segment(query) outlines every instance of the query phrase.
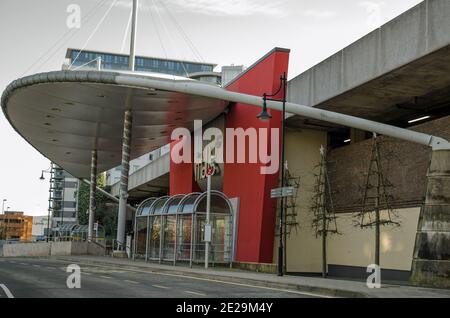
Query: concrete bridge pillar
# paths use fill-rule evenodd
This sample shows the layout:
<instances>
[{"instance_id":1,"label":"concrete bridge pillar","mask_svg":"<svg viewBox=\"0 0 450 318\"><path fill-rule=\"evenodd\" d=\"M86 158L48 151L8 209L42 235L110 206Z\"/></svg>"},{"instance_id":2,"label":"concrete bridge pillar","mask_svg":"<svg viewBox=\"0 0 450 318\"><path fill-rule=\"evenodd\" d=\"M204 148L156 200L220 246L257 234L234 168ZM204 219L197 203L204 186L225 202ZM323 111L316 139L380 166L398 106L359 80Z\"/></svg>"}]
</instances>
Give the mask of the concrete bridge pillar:
<instances>
[{"instance_id":1,"label":"concrete bridge pillar","mask_svg":"<svg viewBox=\"0 0 450 318\"><path fill-rule=\"evenodd\" d=\"M450 288L450 149L444 150L436 150L432 151L431 160L427 178L427 191L424 205L422 208L420 215L413 259L411 281L418 285L424 285L437 287Z\"/></svg>"}]
</instances>

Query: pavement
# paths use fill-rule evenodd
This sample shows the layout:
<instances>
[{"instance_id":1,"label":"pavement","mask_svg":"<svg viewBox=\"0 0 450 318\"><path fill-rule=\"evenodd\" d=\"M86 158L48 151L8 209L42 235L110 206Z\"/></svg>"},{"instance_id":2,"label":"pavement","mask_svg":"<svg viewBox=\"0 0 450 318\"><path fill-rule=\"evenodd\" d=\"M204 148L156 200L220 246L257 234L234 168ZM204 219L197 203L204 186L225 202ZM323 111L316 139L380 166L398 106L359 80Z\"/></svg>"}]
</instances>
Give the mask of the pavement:
<instances>
[{"instance_id":1,"label":"pavement","mask_svg":"<svg viewBox=\"0 0 450 318\"><path fill-rule=\"evenodd\" d=\"M225 298L230 297L236 298L297 297L342 297L373 298L450 298L450 290L388 284L384 284L378 289L369 289L364 282L288 275L281 277L271 274L258 273L227 268L211 268L176 266L152 263L139 260L133 260L94 256L61 256L45 258L0 258L0 284L7 282L14 292L20 296L32 297L36 294L27 294L22 287L31 284L36 287L41 280L50 285L49 289L44 286L43 295L53 295L51 284L56 278L55 287L58 291L54 296L65 297L99 297L99 295L106 297L195 297ZM69 291L65 285L65 280L68 275L65 271L68 264L76 264L81 267L83 282L82 291ZM51 272L47 273L47 267L59 268L55 275ZM38 266L42 266L42 270L37 271Z\"/></svg>"},{"instance_id":2,"label":"pavement","mask_svg":"<svg viewBox=\"0 0 450 318\"><path fill-rule=\"evenodd\" d=\"M254 298L258 299L271 298L314 298L322 296L304 292L279 288L271 288L249 284L224 283L216 280L180 275L133 266L126 266L105 262L100 257L94 265L91 259L85 258L0 258L0 298L115 298L185 298L238 298L243 299ZM71 276L73 272L67 272L68 266L76 263L80 269L80 288L68 288L67 281L74 282Z\"/></svg>"}]
</instances>

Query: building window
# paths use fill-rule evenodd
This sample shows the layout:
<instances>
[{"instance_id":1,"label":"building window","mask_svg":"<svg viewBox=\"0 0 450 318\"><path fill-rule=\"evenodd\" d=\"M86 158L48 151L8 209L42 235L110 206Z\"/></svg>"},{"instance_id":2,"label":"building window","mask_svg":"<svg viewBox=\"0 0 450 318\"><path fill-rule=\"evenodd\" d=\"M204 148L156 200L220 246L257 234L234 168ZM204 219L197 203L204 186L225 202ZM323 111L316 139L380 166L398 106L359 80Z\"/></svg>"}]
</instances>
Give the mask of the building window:
<instances>
[{"instance_id":1,"label":"building window","mask_svg":"<svg viewBox=\"0 0 450 318\"><path fill-rule=\"evenodd\" d=\"M64 208L75 208L76 206L76 202L72 201L64 201Z\"/></svg>"}]
</instances>

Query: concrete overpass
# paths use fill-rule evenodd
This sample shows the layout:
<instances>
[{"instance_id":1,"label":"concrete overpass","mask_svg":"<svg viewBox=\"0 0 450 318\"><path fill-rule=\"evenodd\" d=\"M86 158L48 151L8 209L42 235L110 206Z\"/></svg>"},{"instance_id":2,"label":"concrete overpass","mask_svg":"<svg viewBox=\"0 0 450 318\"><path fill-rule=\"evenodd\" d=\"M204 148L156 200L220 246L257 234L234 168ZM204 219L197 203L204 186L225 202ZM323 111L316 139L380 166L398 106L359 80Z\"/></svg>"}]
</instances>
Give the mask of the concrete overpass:
<instances>
[{"instance_id":1,"label":"concrete overpass","mask_svg":"<svg viewBox=\"0 0 450 318\"><path fill-rule=\"evenodd\" d=\"M166 153L133 173L129 177L129 183L128 187L129 191L129 199L130 203L138 203L145 199L154 196L156 197L168 194L169 186L170 153ZM120 182L116 182L111 188L111 194L115 196L119 196Z\"/></svg>"},{"instance_id":2,"label":"concrete overpass","mask_svg":"<svg viewBox=\"0 0 450 318\"><path fill-rule=\"evenodd\" d=\"M338 112L407 128L409 120L426 113L436 117L449 112L447 106L450 101L450 19L450 2L446 0L426 0L320 63L291 80L288 86L288 100L291 102ZM288 125L292 127L308 127L313 128L330 127L325 123L319 123L301 116L294 116L288 119Z\"/></svg>"}]
</instances>

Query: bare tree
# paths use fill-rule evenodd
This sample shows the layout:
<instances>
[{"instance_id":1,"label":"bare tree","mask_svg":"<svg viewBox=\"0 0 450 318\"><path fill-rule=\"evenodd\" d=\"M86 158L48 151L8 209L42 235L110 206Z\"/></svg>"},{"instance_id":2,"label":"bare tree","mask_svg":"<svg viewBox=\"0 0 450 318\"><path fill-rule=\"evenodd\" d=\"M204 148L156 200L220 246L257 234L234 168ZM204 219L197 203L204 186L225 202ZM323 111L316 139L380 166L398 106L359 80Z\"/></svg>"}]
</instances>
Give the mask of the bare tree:
<instances>
[{"instance_id":1,"label":"bare tree","mask_svg":"<svg viewBox=\"0 0 450 318\"><path fill-rule=\"evenodd\" d=\"M321 157L319 165L317 167L318 173L315 174L316 182L314 188L313 202L312 211L314 216L312 223L313 228L315 231L316 237L321 236L322 238L322 277L327 277L327 247L326 249L328 235L333 234L338 234L336 217L333 204L331 187L328 173L325 147L321 146L320 151Z\"/></svg>"},{"instance_id":2,"label":"bare tree","mask_svg":"<svg viewBox=\"0 0 450 318\"><path fill-rule=\"evenodd\" d=\"M381 226L394 225L398 226L401 224L393 220L395 213L391 207L391 201L392 197L387 193L387 188L394 186L384 177L381 161L379 142L376 133L374 133L372 146L371 157L365 185L363 189L362 210L357 215L356 225L362 228L375 228L375 264L380 266L380 230ZM383 218L381 216L381 211L385 211L385 214Z\"/></svg>"}]
</instances>

